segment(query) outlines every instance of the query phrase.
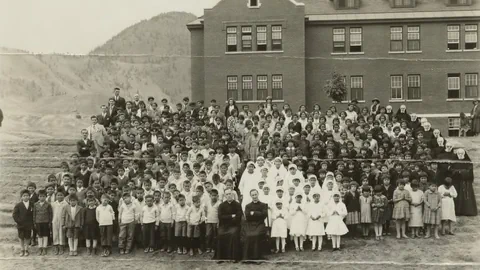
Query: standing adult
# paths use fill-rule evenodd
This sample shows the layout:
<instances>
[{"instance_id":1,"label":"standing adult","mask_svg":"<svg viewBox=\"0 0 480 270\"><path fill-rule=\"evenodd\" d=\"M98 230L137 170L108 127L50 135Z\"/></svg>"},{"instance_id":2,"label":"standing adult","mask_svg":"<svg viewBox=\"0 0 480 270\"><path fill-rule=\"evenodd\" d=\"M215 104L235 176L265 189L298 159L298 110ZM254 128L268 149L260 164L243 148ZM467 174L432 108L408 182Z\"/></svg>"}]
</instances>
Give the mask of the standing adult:
<instances>
[{"instance_id":1,"label":"standing adult","mask_svg":"<svg viewBox=\"0 0 480 270\"><path fill-rule=\"evenodd\" d=\"M231 99L228 99L226 108L225 109L225 119L227 119L232 115L232 111L235 110L238 112L239 112L238 108L234 99L233 98L229 98Z\"/></svg>"},{"instance_id":2,"label":"standing adult","mask_svg":"<svg viewBox=\"0 0 480 270\"><path fill-rule=\"evenodd\" d=\"M377 115L379 112L380 104L380 100L377 98L375 98L372 100L372 104L370 108L370 114L373 115Z\"/></svg>"},{"instance_id":3,"label":"standing adult","mask_svg":"<svg viewBox=\"0 0 480 270\"><path fill-rule=\"evenodd\" d=\"M245 222L242 227L242 233L244 241L243 244L243 260L259 260L263 259L263 250L269 250L268 246L265 244L267 235L266 233L265 220L268 215L268 208L267 204L260 202L258 198L259 194L255 188L250 191L250 195L252 202L246 205L245 212Z\"/></svg>"},{"instance_id":4,"label":"standing adult","mask_svg":"<svg viewBox=\"0 0 480 270\"><path fill-rule=\"evenodd\" d=\"M224 194L226 201L220 204L218 210L219 225L217 237L217 245L215 251L214 259L219 260L228 260L239 261L241 257L241 251L240 236L242 212L240 203L234 200L233 190L229 189L225 189Z\"/></svg>"},{"instance_id":5,"label":"standing adult","mask_svg":"<svg viewBox=\"0 0 480 270\"><path fill-rule=\"evenodd\" d=\"M87 128L88 134L88 138L94 142L95 147L97 151L97 157L101 157L101 153L104 149L104 141L105 141L104 137L107 136L107 133L104 126L100 124L98 124L97 120L97 116L91 116L92 125Z\"/></svg>"},{"instance_id":6,"label":"standing adult","mask_svg":"<svg viewBox=\"0 0 480 270\"><path fill-rule=\"evenodd\" d=\"M480 132L480 109L479 102L480 101L476 100L474 101L473 102L473 106L474 105L471 111L472 127L472 132L476 135L478 135Z\"/></svg>"},{"instance_id":7,"label":"standing adult","mask_svg":"<svg viewBox=\"0 0 480 270\"><path fill-rule=\"evenodd\" d=\"M115 102L115 107L119 108L120 109L125 110L126 108L126 102L124 98L120 96L120 88L116 87L115 89L114 87L114 96L113 98Z\"/></svg>"},{"instance_id":8,"label":"standing adult","mask_svg":"<svg viewBox=\"0 0 480 270\"><path fill-rule=\"evenodd\" d=\"M84 157L84 158L89 156L92 149L94 149L94 143L93 141L89 139L87 129L82 129L81 132L82 136L81 140L77 141L77 151L80 157Z\"/></svg>"}]
</instances>

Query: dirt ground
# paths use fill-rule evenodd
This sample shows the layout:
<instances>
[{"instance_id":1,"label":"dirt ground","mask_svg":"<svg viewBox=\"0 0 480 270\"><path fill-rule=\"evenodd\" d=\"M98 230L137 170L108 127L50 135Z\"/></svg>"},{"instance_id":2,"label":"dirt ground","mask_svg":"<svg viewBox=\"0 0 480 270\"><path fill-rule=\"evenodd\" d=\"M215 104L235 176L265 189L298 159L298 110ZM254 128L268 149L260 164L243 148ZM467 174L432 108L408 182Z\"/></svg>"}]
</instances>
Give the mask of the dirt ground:
<instances>
[{"instance_id":1,"label":"dirt ground","mask_svg":"<svg viewBox=\"0 0 480 270\"><path fill-rule=\"evenodd\" d=\"M11 215L13 205L18 199L18 191L30 181L34 181L40 186L44 185L48 174L58 172L60 163L75 151L73 130L55 130L55 137L63 139L52 139L53 134L39 133L26 128L19 131L9 132L4 129L0 132L0 269L67 269L73 270L82 269L129 269L135 267L164 269L174 267L174 269L251 269L255 268L274 269L372 269L480 269L480 217L459 217L455 227L455 236L442 237L438 240L426 239L397 240L389 236L383 241L342 239L343 250L332 254L329 242L322 252L300 252L290 251L284 254L267 256L268 262L258 265L225 263L219 264L211 261L208 255L196 256L170 255L157 253L146 255L140 250L130 255L122 256L115 254L109 258L90 258L85 255L84 248L79 248L79 257L74 257L49 255L45 257L34 256L36 250L33 248L31 257L25 259L18 257L19 250L16 238L16 232ZM480 138L459 139L450 138L456 145L465 147L475 164L476 179L474 186L477 196L477 201L480 201L480 152L478 148ZM84 123L79 123L75 130L82 128Z\"/></svg>"}]
</instances>

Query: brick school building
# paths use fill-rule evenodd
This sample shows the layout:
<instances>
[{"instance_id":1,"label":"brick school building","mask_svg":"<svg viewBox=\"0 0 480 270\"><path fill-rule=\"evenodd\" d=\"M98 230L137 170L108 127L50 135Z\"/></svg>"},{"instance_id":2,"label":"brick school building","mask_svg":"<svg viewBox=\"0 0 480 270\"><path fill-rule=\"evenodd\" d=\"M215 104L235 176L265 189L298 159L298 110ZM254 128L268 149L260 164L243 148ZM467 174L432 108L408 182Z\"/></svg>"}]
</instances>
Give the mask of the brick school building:
<instances>
[{"instance_id":1,"label":"brick school building","mask_svg":"<svg viewBox=\"0 0 480 270\"><path fill-rule=\"evenodd\" d=\"M334 103L323 92L324 83L336 72L344 76L348 93L343 104L334 104L339 109L344 109L349 101L357 99L360 107L370 106L373 98L379 98L382 106L392 105L395 112L402 103L406 105L408 111L428 118L431 123L445 134L455 135L460 125L459 112L469 113L479 95L480 50L478 44L478 26L480 19L480 0L221 0L217 5L204 11L204 15L187 25L191 35L191 79L193 100L206 100L215 99L222 101L232 97L240 104L248 104L252 110L268 96L272 96L276 103L288 102L294 110L304 103L308 109L319 103L323 111Z\"/></svg>"}]
</instances>

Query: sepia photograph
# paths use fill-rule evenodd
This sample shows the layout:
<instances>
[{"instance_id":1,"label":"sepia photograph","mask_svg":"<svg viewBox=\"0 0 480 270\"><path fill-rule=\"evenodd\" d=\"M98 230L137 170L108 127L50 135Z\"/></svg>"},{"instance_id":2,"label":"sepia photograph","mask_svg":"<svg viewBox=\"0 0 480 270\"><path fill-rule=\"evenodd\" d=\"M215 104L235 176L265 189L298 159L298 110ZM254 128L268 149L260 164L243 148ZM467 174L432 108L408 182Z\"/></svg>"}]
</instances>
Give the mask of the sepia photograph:
<instances>
[{"instance_id":1,"label":"sepia photograph","mask_svg":"<svg viewBox=\"0 0 480 270\"><path fill-rule=\"evenodd\" d=\"M479 43L480 0L40 0L0 0L0 270L7 269L192 269L219 270L230 269L340 269L344 270L435 269L480 269L480 178L480 50Z\"/></svg>"}]
</instances>

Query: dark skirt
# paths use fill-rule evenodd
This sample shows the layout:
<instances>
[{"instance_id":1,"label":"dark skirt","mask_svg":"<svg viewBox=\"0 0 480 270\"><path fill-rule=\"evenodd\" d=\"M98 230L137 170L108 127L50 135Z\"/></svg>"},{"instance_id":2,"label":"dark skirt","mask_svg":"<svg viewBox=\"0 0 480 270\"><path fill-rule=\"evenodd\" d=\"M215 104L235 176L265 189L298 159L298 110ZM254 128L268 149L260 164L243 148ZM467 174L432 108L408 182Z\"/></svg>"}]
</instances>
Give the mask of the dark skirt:
<instances>
[{"instance_id":1,"label":"dark skirt","mask_svg":"<svg viewBox=\"0 0 480 270\"><path fill-rule=\"evenodd\" d=\"M93 240L97 240L99 237L99 228L98 224L85 224L83 228L83 235L85 239Z\"/></svg>"},{"instance_id":2,"label":"dark skirt","mask_svg":"<svg viewBox=\"0 0 480 270\"><path fill-rule=\"evenodd\" d=\"M49 223L37 223L36 226L37 233L38 237L49 237L50 235L50 228Z\"/></svg>"},{"instance_id":3,"label":"dark skirt","mask_svg":"<svg viewBox=\"0 0 480 270\"><path fill-rule=\"evenodd\" d=\"M240 226L234 226L222 225L218 227L217 243L215 251L214 259L219 260L232 260L236 261L240 260L241 256L240 231Z\"/></svg>"},{"instance_id":4,"label":"dark skirt","mask_svg":"<svg viewBox=\"0 0 480 270\"><path fill-rule=\"evenodd\" d=\"M66 233L66 237L69 238L78 239L80 234L80 228L75 227L73 228L67 228Z\"/></svg>"},{"instance_id":5,"label":"dark skirt","mask_svg":"<svg viewBox=\"0 0 480 270\"><path fill-rule=\"evenodd\" d=\"M244 221L242 228L243 248L243 260L262 260L263 258L264 250L268 250L266 245L265 247L266 233L266 229L265 225L263 221L258 222L256 221L248 222Z\"/></svg>"},{"instance_id":6,"label":"dark skirt","mask_svg":"<svg viewBox=\"0 0 480 270\"><path fill-rule=\"evenodd\" d=\"M375 208L377 209L372 209L372 223L380 224L384 224L386 220L385 217L385 212L384 208Z\"/></svg>"},{"instance_id":7,"label":"dark skirt","mask_svg":"<svg viewBox=\"0 0 480 270\"><path fill-rule=\"evenodd\" d=\"M455 200L455 212L457 216L476 216L478 212L477 209L477 205L473 187L473 171L470 169L455 170L452 176L453 180L453 184L458 194L457 198Z\"/></svg>"}]
</instances>

